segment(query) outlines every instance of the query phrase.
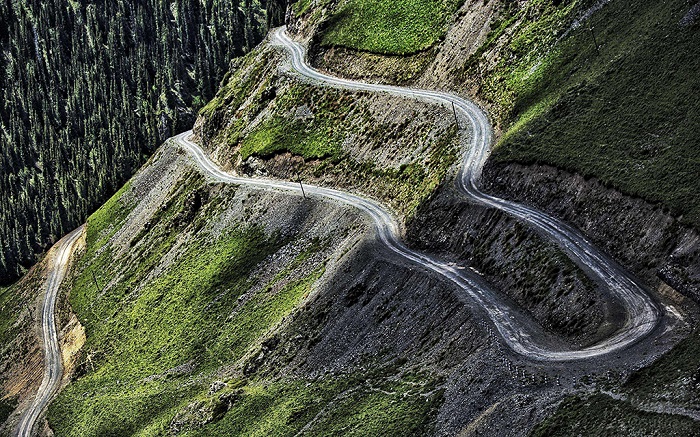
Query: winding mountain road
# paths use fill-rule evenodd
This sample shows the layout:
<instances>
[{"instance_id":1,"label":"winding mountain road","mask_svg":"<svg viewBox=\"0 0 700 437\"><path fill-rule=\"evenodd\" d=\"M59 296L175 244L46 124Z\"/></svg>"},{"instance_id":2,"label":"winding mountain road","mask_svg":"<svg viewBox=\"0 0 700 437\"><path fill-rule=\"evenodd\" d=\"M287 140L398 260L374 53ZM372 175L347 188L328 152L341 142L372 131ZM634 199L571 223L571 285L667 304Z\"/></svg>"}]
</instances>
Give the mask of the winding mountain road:
<instances>
[{"instance_id":1,"label":"winding mountain road","mask_svg":"<svg viewBox=\"0 0 700 437\"><path fill-rule=\"evenodd\" d=\"M508 346L515 352L531 359L542 361L566 361L592 358L625 348L648 335L659 323L662 313L640 284L610 257L598 250L576 229L534 208L488 195L479 189L479 182L492 139L491 129L487 116L472 102L448 93L353 81L331 76L313 69L305 61L305 51L302 45L290 39L283 28L278 28L271 41L282 46L291 54L292 67L299 74L318 83L355 91L381 92L451 106L470 124L470 143L457 175L456 184L461 193L471 201L501 210L534 227L560 245L576 263L589 269L622 304L626 312L626 319L622 327L612 336L592 346L575 350L551 334L544 332L540 326L516 308L506 303L490 289L479 275L408 248L401 240L398 222L387 209L375 201L347 192L305 184L305 194L358 208L372 219L378 238L393 252L409 261L441 275L452 282L485 311ZM58 244L54 262L45 284L45 298L40 319L45 357L43 378L35 399L23 414L12 436L27 437L33 435L38 420L56 392L61 381L63 369L55 321L56 298L77 242L85 226L81 226L63 238ZM234 176L225 172L208 158L203 150L189 139L191 131L172 137L176 143L190 153L203 172L213 179L221 182L301 194L301 188L294 182Z\"/></svg>"},{"instance_id":2,"label":"winding mountain road","mask_svg":"<svg viewBox=\"0 0 700 437\"><path fill-rule=\"evenodd\" d=\"M21 417L18 427L14 431L13 436L28 437L35 435L34 430L38 419L56 392L61 381L63 370L62 361L55 321L55 311L57 295L68 268L70 259L76 244L84 229L83 225L62 238L57 245L55 257L45 283L45 295L40 320L44 353L44 372L42 381L33 402Z\"/></svg>"},{"instance_id":3,"label":"winding mountain road","mask_svg":"<svg viewBox=\"0 0 700 437\"><path fill-rule=\"evenodd\" d=\"M355 91L381 92L451 106L470 124L470 143L461 163L456 182L461 193L471 201L501 210L534 227L560 245L578 265L586 266L622 304L626 312L626 319L622 327L612 336L594 345L580 349L574 349L541 328L537 323L503 300L487 286L478 274L408 248L401 240L398 222L387 209L375 201L347 192L305 184L305 194L358 208L372 219L378 238L394 253L450 280L485 311L508 346L515 352L531 359L542 361L568 361L592 358L625 348L648 335L659 323L662 313L640 284L611 258L598 250L578 230L534 208L488 195L479 189L479 181L484 164L489 154L492 135L488 117L474 103L449 93L360 82L334 77L313 69L305 61L305 51L302 45L290 39L282 27L273 34L272 41L284 47L291 55L292 68L299 74L318 83ZM83 225L59 241L54 263L46 282L46 296L42 306L41 325L45 357L43 378L35 399L22 416L13 436L28 437L32 435L38 419L58 389L63 371L54 315L57 295L76 244L83 231ZM221 182L301 194L301 187L294 182L235 176L225 172L207 157L204 151L189 139L191 131L172 137L177 144L190 153L203 172L213 179Z\"/></svg>"},{"instance_id":4,"label":"winding mountain road","mask_svg":"<svg viewBox=\"0 0 700 437\"><path fill-rule=\"evenodd\" d=\"M492 130L487 116L476 104L453 94L434 91L364 83L333 77L313 69L305 62L304 47L289 38L283 26L274 33L274 41L285 47L291 54L292 67L298 72L311 79L344 89L383 92L410 98L418 98L447 106L454 106L455 110L468 120L471 130L470 143L457 176L457 186L466 198L478 203L501 210L536 228L561 246L578 265L588 267L607 287L613 296L620 300L626 311L626 319L621 329L609 339L585 349L546 355L551 359L578 359L606 353L627 346L644 337L654 329L660 320L662 313L641 284L622 267L587 240L580 231L534 208L488 195L479 189L479 182L484 165L489 155L492 138ZM519 348L513 349L520 352Z\"/></svg>"},{"instance_id":5,"label":"winding mountain road","mask_svg":"<svg viewBox=\"0 0 700 437\"><path fill-rule=\"evenodd\" d=\"M360 82L334 77L313 69L305 61L305 50L300 44L290 39L283 27L273 34L272 42L282 46L291 54L292 67L297 73L319 83L339 88L357 91L383 92L404 97L414 98L454 107L470 124L470 143L457 176L457 186L466 198L478 203L501 210L531 225L556 242L580 265L586 265L620 302L626 310L626 319L622 327L612 336L594 345L575 351L561 341L546 333L529 318L507 304L487 287L483 279L476 274L407 248L401 240L398 223L389 211L377 202L345 192L305 184L307 194L347 204L362 210L372 218L379 238L393 252L449 279L484 309L509 347L516 352L535 360L552 361L566 361L595 357L627 347L650 333L658 324L662 313L640 284L611 258L599 251L581 233L564 223L534 208L488 195L479 189L480 175L488 155L492 137L488 117L472 102L448 93ZM213 178L222 182L295 192L301 192L297 183L233 176L223 171L206 156L202 149L188 139L190 132L186 132L175 137L175 141L192 154L201 168Z\"/></svg>"}]
</instances>

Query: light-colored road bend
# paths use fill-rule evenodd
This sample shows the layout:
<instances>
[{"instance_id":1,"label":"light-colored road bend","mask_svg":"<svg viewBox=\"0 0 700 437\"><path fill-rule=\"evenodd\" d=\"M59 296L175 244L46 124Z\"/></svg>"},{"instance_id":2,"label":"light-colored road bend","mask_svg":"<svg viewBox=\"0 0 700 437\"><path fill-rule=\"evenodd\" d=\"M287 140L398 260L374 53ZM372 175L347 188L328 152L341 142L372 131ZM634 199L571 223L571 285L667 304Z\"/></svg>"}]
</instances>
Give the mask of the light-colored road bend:
<instances>
[{"instance_id":1,"label":"light-colored road bend","mask_svg":"<svg viewBox=\"0 0 700 437\"><path fill-rule=\"evenodd\" d=\"M610 337L584 349L572 350L547 335L519 312L508 306L484 285L484 281L475 274L409 249L401 242L397 221L384 207L369 199L336 190L306 185L308 194L346 203L364 211L373 219L379 238L395 253L442 275L457 285L484 309L505 341L515 352L536 360L566 361L595 357L627 347L649 334L659 323L661 312L640 284L613 260L596 249L582 234L566 224L534 208L498 198L482 192L478 186L482 168L488 156L492 137L488 117L472 102L448 93L360 82L334 77L313 69L305 61L305 49L287 36L284 28L280 28L273 35L273 43L281 45L290 53L292 66L299 74L323 84L345 89L388 93L454 107L470 125L470 144L463 158L457 179L457 186L465 196L473 201L501 210L531 225L555 241L580 265L584 265L604 283L625 309L626 317L622 327ZM176 141L193 154L200 166L211 176L224 182L298 192L299 185L289 182L237 177L225 173L209 160L200 148L189 140L187 132L176 137Z\"/></svg>"},{"instance_id":2,"label":"light-colored road bend","mask_svg":"<svg viewBox=\"0 0 700 437\"><path fill-rule=\"evenodd\" d=\"M55 321L55 312L56 300L60 286L68 269L70 259L76 244L82 234L84 226L81 226L67 235L58 243L52 266L49 270L45 284L45 297L43 302L40 320L44 354L44 371L42 381L33 402L21 417L19 423L12 436L29 437L35 434L35 429L39 418L58 389L63 373L62 360Z\"/></svg>"}]
</instances>

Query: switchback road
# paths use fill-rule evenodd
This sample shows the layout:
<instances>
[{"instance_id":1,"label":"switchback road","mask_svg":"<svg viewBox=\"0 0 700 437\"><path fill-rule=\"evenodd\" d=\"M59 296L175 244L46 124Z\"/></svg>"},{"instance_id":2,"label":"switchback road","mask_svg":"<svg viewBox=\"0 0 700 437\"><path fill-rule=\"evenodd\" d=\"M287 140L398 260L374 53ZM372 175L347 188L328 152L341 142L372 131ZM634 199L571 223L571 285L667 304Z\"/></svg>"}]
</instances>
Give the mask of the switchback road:
<instances>
[{"instance_id":1,"label":"switchback road","mask_svg":"<svg viewBox=\"0 0 700 437\"><path fill-rule=\"evenodd\" d=\"M470 123L470 144L463 158L457 177L457 186L468 199L503 211L534 227L560 245L578 265L585 265L606 285L611 294L617 298L626 310L626 319L621 329L610 338L596 345L577 351L562 352L548 357L555 359L578 359L606 353L629 345L651 332L660 320L661 312L640 283L623 268L589 242L580 231L534 208L488 195L479 189L480 176L489 153L492 140L492 132L487 115L473 102L449 93L385 85L372 84L333 77L313 69L305 61L305 51L302 45L290 39L284 27L275 30L273 40L291 53L292 67L300 74L318 82L349 90L360 90L380 92L451 106Z\"/></svg>"},{"instance_id":2,"label":"switchback road","mask_svg":"<svg viewBox=\"0 0 700 437\"><path fill-rule=\"evenodd\" d=\"M556 242L580 265L586 265L620 302L626 311L625 323L614 335L594 345L581 349L573 350L545 333L519 311L511 307L486 287L483 280L476 274L409 249L401 242L397 221L383 206L369 199L332 189L306 185L306 191L310 195L328 199L351 205L367 213L373 219L378 236L385 245L399 255L449 279L485 310L505 341L515 352L537 360L564 361L594 357L627 347L648 334L658 325L661 311L637 281L609 257L598 250L578 231L564 223L534 208L488 195L479 189L480 175L488 155L492 137L488 117L472 102L448 93L360 82L334 77L313 69L306 63L304 47L289 38L284 28L280 28L273 35L273 43L283 46L291 55L292 68L298 73L316 82L347 90L380 92L432 102L455 108L470 125L470 143L461 163L457 178L457 185L463 195L472 201L501 210L536 228ZM187 132L176 137L176 141L193 155L202 169L212 177L223 182L280 190L299 192L301 188L296 183L234 176L224 172L208 158L200 148L189 140Z\"/></svg>"}]
</instances>

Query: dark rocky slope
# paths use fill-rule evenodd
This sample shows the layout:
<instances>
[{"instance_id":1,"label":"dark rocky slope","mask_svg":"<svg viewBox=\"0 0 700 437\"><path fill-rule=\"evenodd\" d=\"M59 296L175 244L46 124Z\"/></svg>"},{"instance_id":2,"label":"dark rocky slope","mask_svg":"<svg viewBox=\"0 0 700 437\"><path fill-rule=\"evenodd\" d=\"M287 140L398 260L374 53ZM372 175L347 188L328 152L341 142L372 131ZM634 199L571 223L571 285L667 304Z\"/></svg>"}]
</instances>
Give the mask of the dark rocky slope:
<instances>
[{"instance_id":1,"label":"dark rocky slope","mask_svg":"<svg viewBox=\"0 0 700 437\"><path fill-rule=\"evenodd\" d=\"M665 283L684 295L696 301L700 301L700 236L697 230L681 222L661 207L621 193L592 178L586 178L547 166L526 166L515 163L493 163L487 167L484 176L484 185L487 190L501 196L533 205L573 224L586 233L598 246L603 248L656 289Z\"/></svg>"},{"instance_id":2,"label":"dark rocky slope","mask_svg":"<svg viewBox=\"0 0 700 437\"><path fill-rule=\"evenodd\" d=\"M447 183L422 205L415 217L408 225L407 238L412 245L422 250L438 253L447 258L456 260L458 264L472 267L485 276L493 285L524 308L546 328L568 338L580 347L608 336L617 329L623 319L620 306L595 283L549 240L504 213L467 202Z\"/></svg>"}]
</instances>

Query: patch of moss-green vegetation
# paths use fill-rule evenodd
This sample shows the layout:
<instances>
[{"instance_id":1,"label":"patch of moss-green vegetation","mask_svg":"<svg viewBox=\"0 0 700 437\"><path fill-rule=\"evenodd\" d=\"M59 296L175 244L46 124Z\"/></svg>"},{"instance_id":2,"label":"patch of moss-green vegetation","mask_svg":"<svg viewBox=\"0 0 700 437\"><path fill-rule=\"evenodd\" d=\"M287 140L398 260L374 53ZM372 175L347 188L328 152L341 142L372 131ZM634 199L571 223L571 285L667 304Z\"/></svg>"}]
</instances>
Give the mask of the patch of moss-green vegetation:
<instances>
[{"instance_id":1,"label":"patch of moss-green vegetation","mask_svg":"<svg viewBox=\"0 0 700 437\"><path fill-rule=\"evenodd\" d=\"M445 35L452 15L462 4L463 0L349 0L341 5L331 17L322 38L322 44L329 46L340 46L374 53L403 55L415 53L431 47Z\"/></svg>"},{"instance_id":2,"label":"patch of moss-green vegetation","mask_svg":"<svg viewBox=\"0 0 700 437\"><path fill-rule=\"evenodd\" d=\"M583 435L609 436L630 435L653 435L657 436L674 435L698 435L700 431L700 424L692 419L684 416L646 412L636 409L628 402L617 400L603 394L596 394L588 397L570 397L565 400L554 415L533 430L531 436L560 436Z\"/></svg>"},{"instance_id":3,"label":"patch of moss-green vegetation","mask_svg":"<svg viewBox=\"0 0 700 437\"><path fill-rule=\"evenodd\" d=\"M258 226L230 228L214 236L203 230L190 212L193 196L200 192L204 209L218 204L217 199L207 199L202 177L190 176L171 193L169 201L157 210L149 222L149 230L132 243L132 253L120 254L109 239L105 241L99 229L109 229L122 220L118 213L113 216L115 222L95 220L88 223L88 236L92 232L101 237L88 239L88 244L98 245L100 250L89 247L79 265L70 298L74 310L85 327L87 338L77 379L52 403L48 416L56 435L161 435L168 430L176 414L207 390L215 372L222 367L240 362L286 317L301 303L323 271L322 264L306 276L291 276L293 270L308 259L309 251L317 251L321 242L314 241L267 284L252 283L250 276L255 267L287 242L276 235L268 235ZM179 250L175 245L180 238L187 238ZM197 235L187 237L182 232Z\"/></svg>"},{"instance_id":4,"label":"patch of moss-green vegetation","mask_svg":"<svg viewBox=\"0 0 700 437\"><path fill-rule=\"evenodd\" d=\"M343 117L350 110L351 98L345 93L338 91L325 92L309 85L295 84L278 101L276 115L264 121L244 138L240 151L241 157L246 160L250 155L266 157L282 152L287 152L307 158L337 158L341 150L341 145L348 126ZM303 101L308 101L308 106L299 106ZM313 113L309 107L314 107Z\"/></svg>"},{"instance_id":5,"label":"patch of moss-green vegetation","mask_svg":"<svg viewBox=\"0 0 700 437\"><path fill-rule=\"evenodd\" d=\"M278 381L230 381L225 389L202 400L202 405L215 405L225 398L231 404L230 409L219 421L182 434L186 436L220 435L241 436L293 436L303 430L304 435L313 436L343 435L356 436L385 436L426 435L430 433L437 410L442 401L442 392L426 381L416 382L407 377L400 377L390 380L377 378L370 375L352 374L308 380L283 379Z\"/></svg>"},{"instance_id":6,"label":"patch of moss-green vegetation","mask_svg":"<svg viewBox=\"0 0 700 437\"><path fill-rule=\"evenodd\" d=\"M548 164L577 173L598 178L606 184L627 194L660 204L689 224L700 225L700 205L696 194L700 189L700 141L696 133L700 130L700 101L697 97L700 89L700 59L695 55L700 42L697 23L685 27L680 22L691 6L683 1L624 0L611 2L593 14L578 27L571 26L575 17L592 5L593 1L561 2L560 7L548 2L532 2L493 25L497 34L506 22L510 26L507 47L501 48L499 65L486 75L482 92L487 99L497 103L500 109L497 114L505 123L505 133L492 155L495 160ZM493 39L465 64L466 78L480 73L480 56L496 43Z\"/></svg>"},{"instance_id":7,"label":"patch of moss-green vegetation","mask_svg":"<svg viewBox=\"0 0 700 437\"><path fill-rule=\"evenodd\" d=\"M332 0L298 0L291 6L296 16L299 17L305 14L314 6L314 9L318 10L326 6Z\"/></svg>"},{"instance_id":8,"label":"patch of moss-green vegetation","mask_svg":"<svg viewBox=\"0 0 700 437\"><path fill-rule=\"evenodd\" d=\"M240 151L242 158L246 159L252 155L264 157L287 151L305 158L324 158L337 155L340 149L339 133L333 134L333 126L327 122L309 128L305 122L297 121L289 122L283 118L277 116L265 122L246 138Z\"/></svg>"}]
</instances>

